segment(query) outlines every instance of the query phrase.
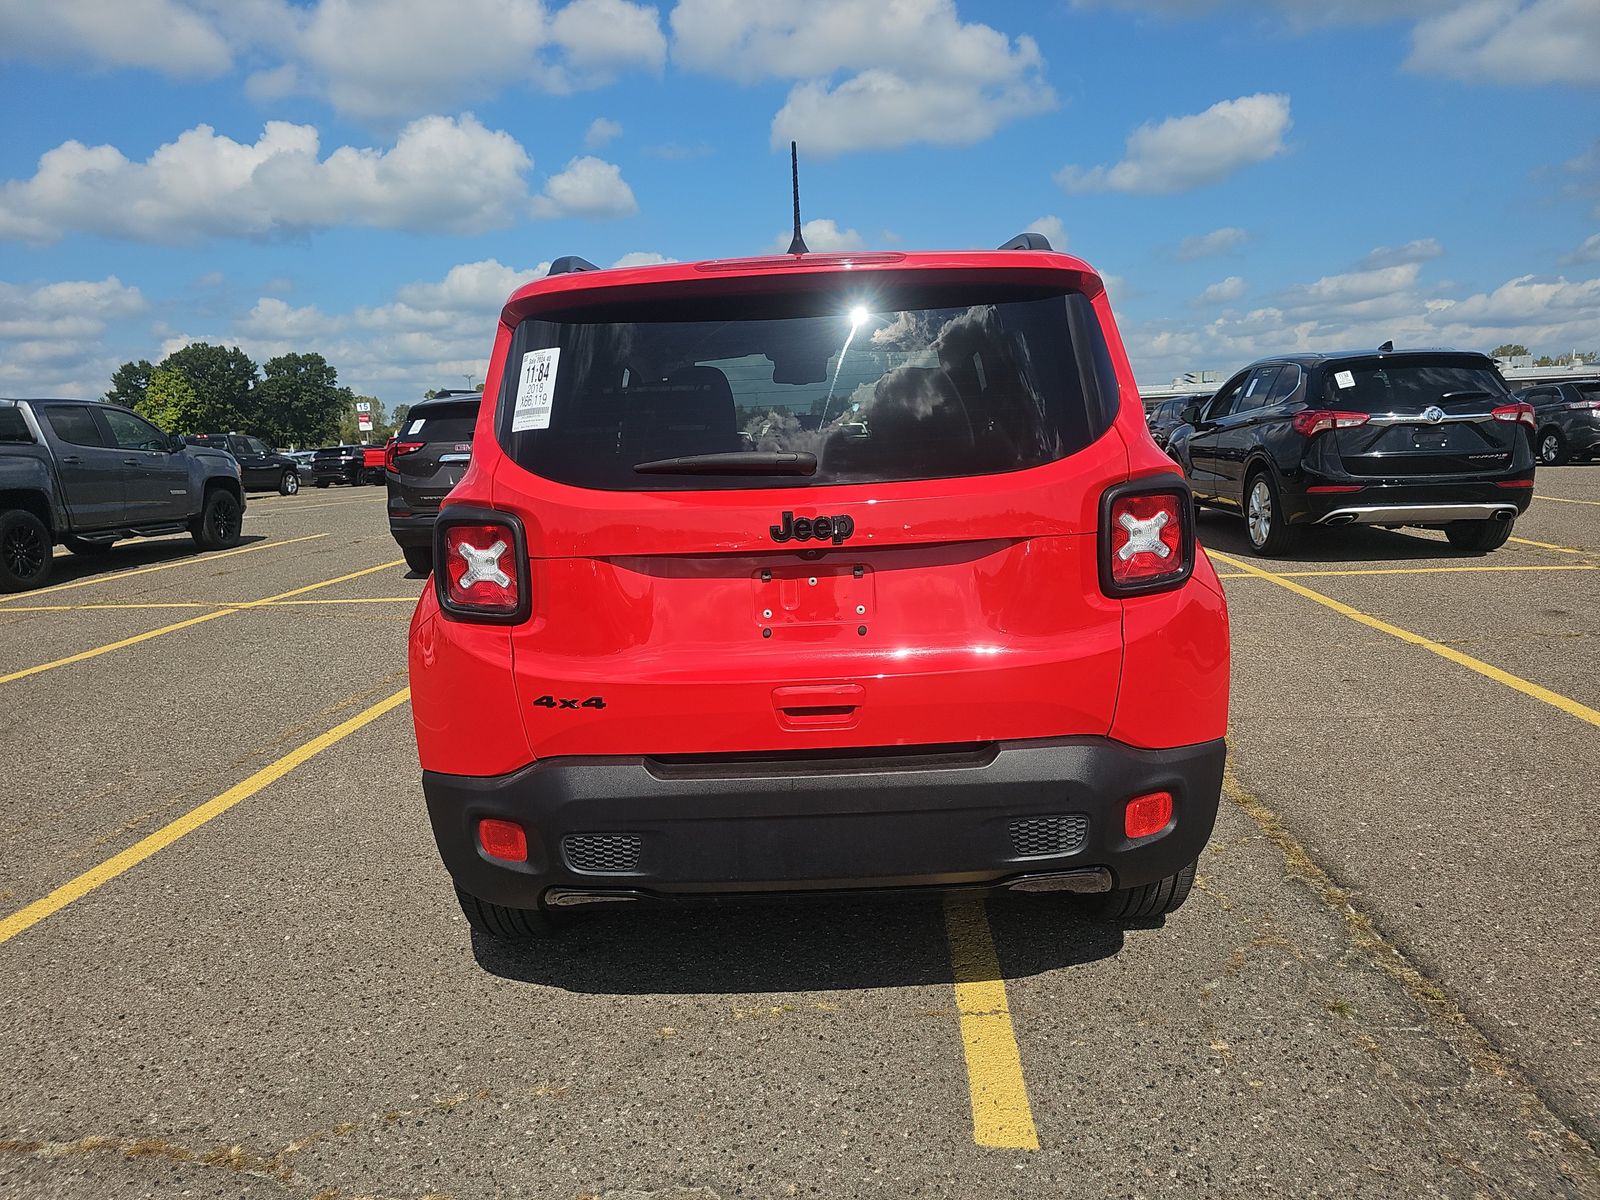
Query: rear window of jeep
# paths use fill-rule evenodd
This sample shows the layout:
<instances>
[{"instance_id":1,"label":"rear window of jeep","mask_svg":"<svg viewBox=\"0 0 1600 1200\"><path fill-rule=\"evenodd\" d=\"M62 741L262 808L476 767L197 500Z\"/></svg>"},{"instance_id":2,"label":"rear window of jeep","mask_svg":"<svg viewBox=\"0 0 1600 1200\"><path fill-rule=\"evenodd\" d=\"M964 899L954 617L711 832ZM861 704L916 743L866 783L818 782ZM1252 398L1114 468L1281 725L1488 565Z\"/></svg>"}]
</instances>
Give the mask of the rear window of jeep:
<instances>
[{"instance_id":1,"label":"rear window of jeep","mask_svg":"<svg viewBox=\"0 0 1600 1200\"><path fill-rule=\"evenodd\" d=\"M1017 471L1055 461L1081 450L1104 432L1116 410L1117 382L1101 327L1088 298L1076 293L996 294L969 288L933 296L831 293L622 305L524 319L517 327L504 371L496 422L501 444L519 466L555 482L608 491L815 487L836 484L934 479ZM753 452L811 454L818 460L812 474L640 473L636 466L665 459Z\"/></svg>"}]
</instances>

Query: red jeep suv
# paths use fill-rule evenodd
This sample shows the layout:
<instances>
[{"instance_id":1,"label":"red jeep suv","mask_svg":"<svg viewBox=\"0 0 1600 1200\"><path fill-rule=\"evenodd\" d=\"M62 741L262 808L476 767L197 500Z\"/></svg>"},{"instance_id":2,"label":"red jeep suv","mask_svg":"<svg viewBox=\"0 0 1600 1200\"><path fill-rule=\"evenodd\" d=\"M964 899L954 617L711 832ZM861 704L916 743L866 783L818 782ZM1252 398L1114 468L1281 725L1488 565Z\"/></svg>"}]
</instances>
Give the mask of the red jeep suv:
<instances>
[{"instance_id":1,"label":"red jeep suv","mask_svg":"<svg viewBox=\"0 0 1600 1200\"><path fill-rule=\"evenodd\" d=\"M602 271L572 257L512 295L501 314L469 468L436 521L433 576L410 626L410 675L425 794L436 839L473 930L502 939L532 936L550 910L594 902L853 889L981 889L1096 894L1113 917L1153 918L1182 904L1215 818L1224 766L1229 657L1224 593L1194 538L1191 491L1153 442L1101 280L1091 267L1026 234L996 252L807 254Z\"/></svg>"}]
</instances>

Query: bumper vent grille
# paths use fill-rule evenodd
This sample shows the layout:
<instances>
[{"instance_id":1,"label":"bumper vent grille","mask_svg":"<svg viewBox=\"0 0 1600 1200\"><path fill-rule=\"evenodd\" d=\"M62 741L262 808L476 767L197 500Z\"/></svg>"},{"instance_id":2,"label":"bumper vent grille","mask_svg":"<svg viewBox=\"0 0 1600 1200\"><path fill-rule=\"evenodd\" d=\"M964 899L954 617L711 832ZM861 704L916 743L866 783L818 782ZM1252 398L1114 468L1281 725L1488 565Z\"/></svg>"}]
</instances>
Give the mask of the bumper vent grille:
<instances>
[{"instance_id":1,"label":"bumper vent grille","mask_svg":"<svg viewBox=\"0 0 1600 1200\"><path fill-rule=\"evenodd\" d=\"M1032 857L1062 855L1076 852L1082 847L1087 833L1088 819L1082 815L1061 815L1014 820L1010 824L1010 835L1015 854L1020 857Z\"/></svg>"},{"instance_id":2,"label":"bumper vent grille","mask_svg":"<svg viewBox=\"0 0 1600 1200\"><path fill-rule=\"evenodd\" d=\"M562 841L565 857L572 870L599 873L629 872L637 869L643 840L636 835L618 834L567 835Z\"/></svg>"}]
</instances>

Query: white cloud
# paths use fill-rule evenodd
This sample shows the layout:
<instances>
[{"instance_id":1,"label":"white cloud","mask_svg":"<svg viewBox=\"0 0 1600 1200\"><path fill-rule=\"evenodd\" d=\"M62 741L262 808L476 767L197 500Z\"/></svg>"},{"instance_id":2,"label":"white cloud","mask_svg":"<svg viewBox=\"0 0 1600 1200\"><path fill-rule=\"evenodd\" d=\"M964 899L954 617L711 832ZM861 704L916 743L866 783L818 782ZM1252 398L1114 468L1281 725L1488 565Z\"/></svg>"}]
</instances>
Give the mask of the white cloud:
<instances>
[{"instance_id":1,"label":"white cloud","mask_svg":"<svg viewBox=\"0 0 1600 1200\"><path fill-rule=\"evenodd\" d=\"M1296 31L1326 26L1396 21L1440 10L1461 0L1073 0L1074 6L1081 8L1111 8L1150 14L1168 19L1202 18L1216 12L1233 9L1253 18L1266 18Z\"/></svg>"},{"instance_id":2,"label":"white cloud","mask_svg":"<svg viewBox=\"0 0 1600 1200\"><path fill-rule=\"evenodd\" d=\"M612 264L612 268L624 268L641 267L674 263L680 260L654 252L635 251L623 255Z\"/></svg>"},{"instance_id":3,"label":"white cloud","mask_svg":"<svg viewBox=\"0 0 1600 1200\"><path fill-rule=\"evenodd\" d=\"M1178 245L1176 256L1180 261L1192 261L1208 257L1225 255L1241 247L1250 238L1246 230L1236 227L1222 227L1205 234L1186 237Z\"/></svg>"},{"instance_id":4,"label":"white cloud","mask_svg":"<svg viewBox=\"0 0 1600 1200\"><path fill-rule=\"evenodd\" d=\"M1406 64L1412 70L1475 82L1600 85L1600 6L1593 0L1468 0L1449 11L1421 20L1413 31L1412 50Z\"/></svg>"},{"instance_id":5,"label":"white cloud","mask_svg":"<svg viewBox=\"0 0 1600 1200\"><path fill-rule=\"evenodd\" d=\"M0 184L0 238L41 243L78 231L167 243L193 242L214 236L271 236L338 226L370 226L425 231L474 232L511 224L527 204L526 175L533 161L509 133L488 130L469 114L456 118L426 117L407 126L390 149L341 147L321 159L316 128L270 121L254 144L241 144L201 124L159 148L144 162L132 162L111 145L90 147L73 140L43 154L33 177Z\"/></svg>"},{"instance_id":6,"label":"white cloud","mask_svg":"<svg viewBox=\"0 0 1600 1200\"><path fill-rule=\"evenodd\" d=\"M1564 264L1583 264L1600 262L1600 232L1588 237L1578 248L1562 258Z\"/></svg>"},{"instance_id":7,"label":"white cloud","mask_svg":"<svg viewBox=\"0 0 1600 1200\"><path fill-rule=\"evenodd\" d=\"M623 131L622 125L618 122L602 116L594 119L589 125L585 134L584 143L587 148L593 149L601 147L621 135Z\"/></svg>"},{"instance_id":8,"label":"white cloud","mask_svg":"<svg viewBox=\"0 0 1600 1200\"><path fill-rule=\"evenodd\" d=\"M566 51L566 62L581 70L601 70L631 66L660 71L665 61L667 48L660 26L658 10L652 5L631 3L626 0L571 0L551 21L551 38Z\"/></svg>"},{"instance_id":9,"label":"white cloud","mask_svg":"<svg viewBox=\"0 0 1600 1200\"><path fill-rule=\"evenodd\" d=\"M1372 269L1428 261L1444 255L1444 248L1436 238L1426 238L1410 241L1399 247L1380 246L1372 250L1360 261L1359 268Z\"/></svg>"},{"instance_id":10,"label":"white cloud","mask_svg":"<svg viewBox=\"0 0 1600 1200\"><path fill-rule=\"evenodd\" d=\"M138 288L123 284L115 275L100 280L23 284L0 282L0 395L94 397L102 394L117 363L105 347L104 336L110 324L144 314L148 304Z\"/></svg>"},{"instance_id":11,"label":"white cloud","mask_svg":"<svg viewBox=\"0 0 1600 1200\"><path fill-rule=\"evenodd\" d=\"M793 138L815 155L894 147L915 142L960 146L984 139L1005 122L1055 106L1055 95L1043 79L1043 59L1032 37L1012 37L981 23L961 21L954 0L769 0L681 0L671 14L674 59L682 66L748 83L771 79L799 80L771 125L775 146Z\"/></svg>"},{"instance_id":12,"label":"white cloud","mask_svg":"<svg viewBox=\"0 0 1600 1200\"><path fill-rule=\"evenodd\" d=\"M0 0L0 58L79 64L86 58L99 65L146 68L177 77L214 76L230 68L233 58L229 45L208 19L177 0L83 0Z\"/></svg>"},{"instance_id":13,"label":"white cloud","mask_svg":"<svg viewBox=\"0 0 1600 1200\"><path fill-rule=\"evenodd\" d=\"M834 219L819 218L802 223L802 234L808 249L815 253L856 251L865 249L865 239L854 229L840 229ZM786 252L793 236L792 230L776 235L771 244L771 253L780 254Z\"/></svg>"},{"instance_id":14,"label":"white cloud","mask_svg":"<svg viewBox=\"0 0 1600 1200\"><path fill-rule=\"evenodd\" d=\"M406 284L396 291L397 302L419 310L450 312L497 312L511 294L525 284L546 275L551 264L547 261L530 268L518 269L506 266L493 258L452 267L441 281Z\"/></svg>"},{"instance_id":15,"label":"white cloud","mask_svg":"<svg viewBox=\"0 0 1600 1200\"><path fill-rule=\"evenodd\" d=\"M1055 178L1069 193L1114 191L1144 194L1169 194L1220 182L1243 167L1275 157L1285 150L1283 138L1292 125L1289 96L1277 94L1257 94L1217 103L1202 113L1172 118L1139 127L1127 138L1123 160L1109 167L1064 167Z\"/></svg>"},{"instance_id":16,"label":"white cloud","mask_svg":"<svg viewBox=\"0 0 1600 1200\"><path fill-rule=\"evenodd\" d=\"M583 156L570 161L562 171L548 180L542 194L535 198L532 211L535 216L549 218L574 216L594 218L625 217L638 211L637 201L631 189L622 177L619 166L592 156Z\"/></svg>"},{"instance_id":17,"label":"white cloud","mask_svg":"<svg viewBox=\"0 0 1600 1200\"><path fill-rule=\"evenodd\" d=\"M1066 250L1069 244L1069 238L1061 218L1054 215L1047 215L1037 218L1026 226L1025 232L1036 232L1042 234L1050 243L1053 250L1060 251Z\"/></svg>"},{"instance_id":18,"label":"white cloud","mask_svg":"<svg viewBox=\"0 0 1600 1200\"><path fill-rule=\"evenodd\" d=\"M1202 305L1224 304L1240 298L1248 289L1245 280L1238 276L1229 276L1207 287L1196 298L1196 303Z\"/></svg>"}]
</instances>

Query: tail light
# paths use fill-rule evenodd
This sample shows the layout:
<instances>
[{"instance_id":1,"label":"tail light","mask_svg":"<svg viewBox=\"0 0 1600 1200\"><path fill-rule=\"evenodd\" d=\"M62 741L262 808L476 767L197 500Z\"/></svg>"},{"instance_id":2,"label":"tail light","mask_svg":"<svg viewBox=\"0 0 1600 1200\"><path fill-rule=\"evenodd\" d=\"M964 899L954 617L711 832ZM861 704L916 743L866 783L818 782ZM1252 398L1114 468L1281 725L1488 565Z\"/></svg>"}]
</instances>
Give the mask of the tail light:
<instances>
[{"instance_id":1,"label":"tail light","mask_svg":"<svg viewBox=\"0 0 1600 1200\"><path fill-rule=\"evenodd\" d=\"M1535 410L1531 404L1524 402L1519 402L1494 408L1491 415L1495 420L1510 423L1521 423L1527 425L1530 429L1536 426Z\"/></svg>"},{"instance_id":2,"label":"tail light","mask_svg":"<svg viewBox=\"0 0 1600 1200\"><path fill-rule=\"evenodd\" d=\"M446 506L436 523L434 535L435 587L439 605L445 614L456 619L495 624L514 624L527 620L531 607L529 565L522 523L510 513L461 505Z\"/></svg>"},{"instance_id":3,"label":"tail light","mask_svg":"<svg viewBox=\"0 0 1600 1200\"><path fill-rule=\"evenodd\" d=\"M399 442L401 441L391 440L386 447L385 456L385 469L391 471L397 470L396 461L398 457L414 453L424 448L426 442L414 441Z\"/></svg>"},{"instance_id":4,"label":"tail light","mask_svg":"<svg viewBox=\"0 0 1600 1200\"><path fill-rule=\"evenodd\" d=\"M1354 427L1366 424L1372 415L1363 412L1317 409L1308 409L1295 414L1291 422L1293 430L1300 435L1308 438L1320 432L1338 428Z\"/></svg>"},{"instance_id":5,"label":"tail light","mask_svg":"<svg viewBox=\"0 0 1600 1200\"><path fill-rule=\"evenodd\" d=\"M1099 537L1101 589L1109 596L1124 597L1168 590L1181 585L1193 571L1195 551L1192 498L1187 484L1177 477L1164 475L1120 485L1107 490L1102 499Z\"/></svg>"},{"instance_id":6,"label":"tail light","mask_svg":"<svg viewBox=\"0 0 1600 1200\"><path fill-rule=\"evenodd\" d=\"M1593 400L1582 400L1574 402L1569 402L1564 406L1569 410L1577 411L1588 410L1600 410L1600 399Z\"/></svg>"}]
</instances>

